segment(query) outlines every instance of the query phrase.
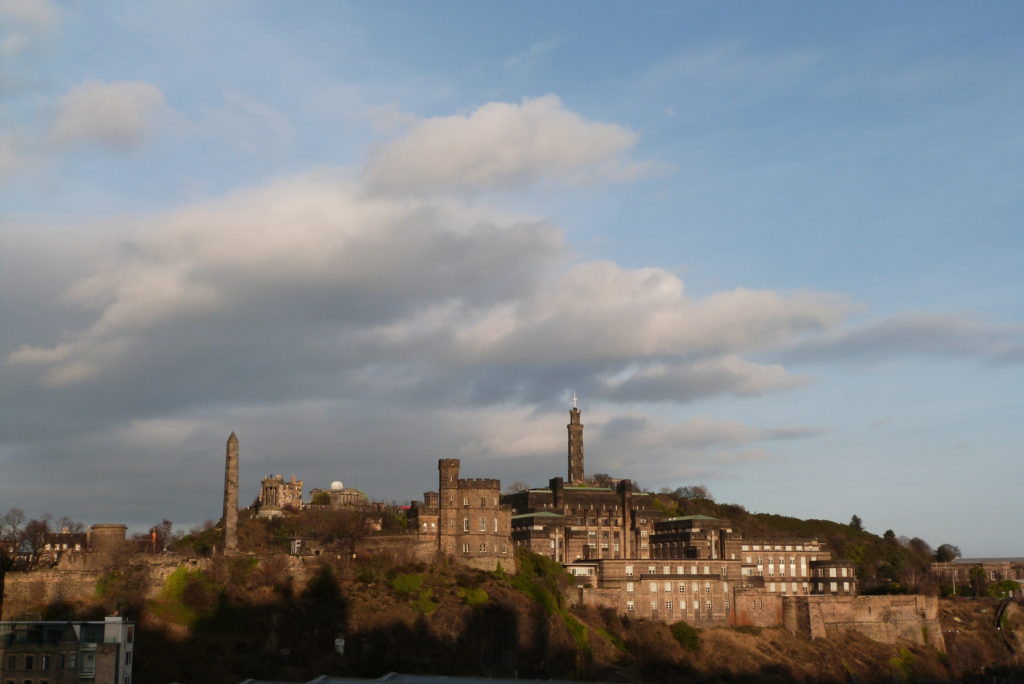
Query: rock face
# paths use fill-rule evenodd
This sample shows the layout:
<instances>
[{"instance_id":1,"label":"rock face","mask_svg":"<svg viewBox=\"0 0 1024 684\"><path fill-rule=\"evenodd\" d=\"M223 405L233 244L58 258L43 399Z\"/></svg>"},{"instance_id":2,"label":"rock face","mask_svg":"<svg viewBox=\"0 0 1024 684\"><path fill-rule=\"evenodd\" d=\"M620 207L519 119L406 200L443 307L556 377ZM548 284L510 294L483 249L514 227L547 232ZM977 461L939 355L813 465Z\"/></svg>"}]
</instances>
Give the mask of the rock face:
<instances>
[{"instance_id":1,"label":"rock face","mask_svg":"<svg viewBox=\"0 0 1024 684\"><path fill-rule=\"evenodd\" d=\"M227 441L226 450L226 460L224 494L223 527L223 551L226 554L237 552L238 491L239 440L233 431Z\"/></svg>"}]
</instances>

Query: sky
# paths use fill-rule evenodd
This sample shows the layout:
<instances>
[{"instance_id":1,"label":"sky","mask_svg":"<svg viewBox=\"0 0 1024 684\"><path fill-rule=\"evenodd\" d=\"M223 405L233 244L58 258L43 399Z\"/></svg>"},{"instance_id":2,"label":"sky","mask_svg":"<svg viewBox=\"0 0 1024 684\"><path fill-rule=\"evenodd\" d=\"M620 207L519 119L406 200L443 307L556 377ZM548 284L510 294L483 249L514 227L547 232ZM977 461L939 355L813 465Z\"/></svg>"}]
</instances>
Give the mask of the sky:
<instances>
[{"instance_id":1,"label":"sky","mask_svg":"<svg viewBox=\"0 0 1024 684\"><path fill-rule=\"evenodd\" d=\"M856 513L868 530L955 544L968 556L1021 556L1024 396L1024 48L1021 3L601 2L67 2L0 0L0 508L145 528L167 518L184 529L220 515L225 441L233 430L241 438L241 501L250 502L267 473L296 474L309 490L339 480L377 499L405 503L436 487L437 458L461 458L463 475L542 485L566 471L566 415L575 391L583 416L587 472L629 477L650 491L703 483L718 500L765 512L846 522Z\"/></svg>"}]
</instances>

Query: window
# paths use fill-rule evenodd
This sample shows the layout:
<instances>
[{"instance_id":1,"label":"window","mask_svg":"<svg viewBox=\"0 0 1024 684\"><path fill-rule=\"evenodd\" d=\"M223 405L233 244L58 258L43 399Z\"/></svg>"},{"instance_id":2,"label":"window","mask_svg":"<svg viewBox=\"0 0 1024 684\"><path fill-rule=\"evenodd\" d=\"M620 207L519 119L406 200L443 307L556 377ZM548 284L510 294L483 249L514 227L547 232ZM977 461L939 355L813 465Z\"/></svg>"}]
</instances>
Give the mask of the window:
<instances>
[{"instance_id":1,"label":"window","mask_svg":"<svg viewBox=\"0 0 1024 684\"><path fill-rule=\"evenodd\" d=\"M658 589L658 587L657 582L650 582L649 585L649 589L651 593L656 593Z\"/></svg>"},{"instance_id":2,"label":"window","mask_svg":"<svg viewBox=\"0 0 1024 684\"><path fill-rule=\"evenodd\" d=\"M487 529L486 524L486 520L483 516L480 519L480 531L485 533Z\"/></svg>"},{"instance_id":3,"label":"window","mask_svg":"<svg viewBox=\"0 0 1024 684\"><path fill-rule=\"evenodd\" d=\"M710 600L706 602L706 615L710 617L712 612L712 603Z\"/></svg>"},{"instance_id":4,"label":"window","mask_svg":"<svg viewBox=\"0 0 1024 684\"><path fill-rule=\"evenodd\" d=\"M628 565L626 566L625 567L625 575L628 576L633 576L633 567L632 565Z\"/></svg>"},{"instance_id":5,"label":"window","mask_svg":"<svg viewBox=\"0 0 1024 684\"><path fill-rule=\"evenodd\" d=\"M630 600L631 601L627 601L627 611L633 611L635 610L635 606L634 601Z\"/></svg>"},{"instance_id":6,"label":"window","mask_svg":"<svg viewBox=\"0 0 1024 684\"><path fill-rule=\"evenodd\" d=\"M24 658L24 670L32 670L34 667L34 655L26 655Z\"/></svg>"},{"instance_id":7,"label":"window","mask_svg":"<svg viewBox=\"0 0 1024 684\"><path fill-rule=\"evenodd\" d=\"M685 583L681 582L679 583L678 584L678 592L682 594L686 592L686 587Z\"/></svg>"},{"instance_id":8,"label":"window","mask_svg":"<svg viewBox=\"0 0 1024 684\"><path fill-rule=\"evenodd\" d=\"M497 518L493 518L493 530L494 534L499 532Z\"/></svg>"},{"instance_id":9,"label":"window","mask_svg":"<svg viewBox=\"0 0 1024 684\"><path fill-rule=\"evenodd\" d=\"M653 599L650 603L652 612L653 612L657 611L658 607L658 601L654 600Z\"/></svg>"},{"instance_id":10,"label":"window","mask_svg":"<svg viewBox=\"0 0 1024 684\"><path fill-rule=\"evenodd\" d=\"M665 604L665 608L667 611L671 611L673 607L673 602L671 601L666 601Z\"/></svg>"},{"instance_id":11,"label":"window","mask_svg":"<svg viewBox=\"0 0 1024 684\"><path fill-rule=\"evenodd\" d=\"M667 593L672 593L673 588L672 587L672 583L670 582L665 582L664 585L664 592Z\"/></svg>"},{"instance_id":12,"label":"window","mask_svg":"<svg viewBox=\"0 0 1024 684\"><path fill-rule=\"evenodd\" d=\"M57 655L57 669L64 669L65 665L65 655L62 653ZM128 635L131 637L131 634ZM130 638L129 641L130 643Z\"/></svg>"},{"instance_id":13,"label":"window","mask_svg":"<svg viewBox=\"0 0 1024 684\"><path fill-rule=\"evenodd\" d=\"M705 593L710 593L711 591L711 584L709 583L705 583Z\"/></svg>"},{"instance_id":14,"label":"window","mask_svg":"<svg viewBox=\"0 0 1024 684\"><path fill-rule=\"evenodd\" d=\"M7 662L7 670L16 670L16 663L17 655L8 655Z\"/></svg>"},{"instance_id":15,"label":"window","mask_svg":"<svg viewBox=\"0 0 1024 684\"><path fill-rule=\"evenodd\" d=\"M684 574L685 570L683 566L677 566L676 569L676 573L682 575L680 574Z\"/></svg>"},{"instance_id":16,"label":"window","mask_svg":"<svg viewBox=\"0 0 1024 684\"><path fill-rule=\"evenodd\" d=\"M77 654L71 653L68 657L68 669L75 669L77 665Z\"/></svg>"},{"instance_id":17,"label":"window","mask_svg":"<svg viewBox=\"0 0 1024 684\"><path fill-rule=\"evenodd\" d=\"M634 582L630 581L626 583L626 590L628 594L633 594L634 592Z\"/></svg>"},{"instance_id":18,"label":"window","mask_svg":"<svg viewBox=\"0 0 1024 684\"><path fill-rule=\"evenodd\" d=\"M468 507L469 505L469 501L468 497L464 497L463 501L463 505L464 507Z\"/></svg>"},{"instance_id":19,"label":"window","mask_svg":"<svg viewBox=\"0 0 1024 684\"><path fill-rule=\"evenodd\" d=\"M50 662L51 656L49 655L42 655L40 658L41 661L40 666L43 671L49 670L50 666Z\"/></svg>"},{"instance_id":20,"label":"window","mask_svg":"<svg viewBox=\"0 0 1024 684\"><path fill-rule=\"evenodd\" d=\"M656 574L656 567L652 565L653 566L648 566L648 574Z\"/></svg>"},{"instance_id":21,"label":"window","mask_svg":"<svg viewBox=\"0 0 1024 684\"><path fill-rule=\"evenodd\" d=\"M485 497L481 497L480 500L480 507L486 507L486 501Z\"/></svg>"},{"instance_id":22,"label":"window","mask_svg":"<svg viewBox=\"0 0 1024 684\"><path fill-rule=\"evenodd\" d=\"M487 544L485 543L481 543L479 549L480 552L486 552L487 550Z\"/></svg>"},{"instance_id":23,"label":"window","mask_svg":"<svg viewBox=\"0 0 1024 684\"><path fill-rule=\"evenodd\" d=\"M465 555L469 553L469 544L467 543L463 543L462 546L462 551Z\"/></svg>"},{"instance_id":24,"label":"window","mask_svg":"<svg viewBox=\"0 0 1024 684\"><path fill-rule=\"evenodd\" d=\"M837 583L835 582L831 582L830 585L830 591L835 593L838 589L837 588Z\"/></svg>"}]
</instances>

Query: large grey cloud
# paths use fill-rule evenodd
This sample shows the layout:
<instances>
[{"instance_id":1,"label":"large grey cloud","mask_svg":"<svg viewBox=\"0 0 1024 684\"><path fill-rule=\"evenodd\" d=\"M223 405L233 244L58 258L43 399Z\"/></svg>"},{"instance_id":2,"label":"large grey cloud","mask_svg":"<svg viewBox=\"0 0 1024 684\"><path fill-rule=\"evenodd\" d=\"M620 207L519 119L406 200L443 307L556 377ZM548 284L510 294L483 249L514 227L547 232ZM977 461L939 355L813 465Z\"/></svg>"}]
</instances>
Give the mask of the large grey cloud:
<instances>
[{"instance_id":1,"label":"large grey cloud","mask_svg":"<svg viewBox=\"0 0 1024 684\"><path fill-rule=\"evenodd\" d=\"M463 456L472 474L535 481L561 472L564 447L564 396L571 387L587 398L589 468L635 476L654 488L673 478L722 476L730 463L779 458L772 445L817 434L813 427L753 426L700 417L686 421L637 413L637 404L677 405L715 396L752 396L799 387L810 379L785 369L780 351L872 347L900 352L906 335L850 336L842 325L853 304L837 294L737 289L694 298L676 273L579 259L550 222L431 192L444 186L464 190L489 139L479 135L458 165L416 165L420 197L383 193L372 173L357 177L344 170L301 174L163 213L61 228L9 224L0 229L0 318L13 323L0 329L0 456L6 474L0 485L3 501L30 509L36 493L23 484L45 469L67 508L53 513L110 519L114 517L197 519L215 516L223 439L233 429L243 438L243 480L253 493L260 473L294 473L317 486L339 478L381 496L403 499L432 486L436 457ZM481 182L514 186L546 166L542 158L528 156ZM590 129L591 123L549 101L542 112ZM604 154L574 162L578 172L608 160ZM88 474L104 479L100 489L75 486ZM964 344L949 353L979 354L979 345ZM394 158L396 148L384 148L372 162Z\"/></svg>"},{"instance_id":2,"label":"large grey cloud","mask_svg":"<svg viewBox=\"0 0 1024 684\"><path fill-rule=\"evenodd\" d=\"M991 363L1019 363L1024 361L1024 324L991 322L974 315L945 313L937 314L907 312L858 326L831 331L815 338L804 340L784 352L783 357L792 362L838 362L873 363L911 356L968 357Z\"/></svg>"}]
</instances>

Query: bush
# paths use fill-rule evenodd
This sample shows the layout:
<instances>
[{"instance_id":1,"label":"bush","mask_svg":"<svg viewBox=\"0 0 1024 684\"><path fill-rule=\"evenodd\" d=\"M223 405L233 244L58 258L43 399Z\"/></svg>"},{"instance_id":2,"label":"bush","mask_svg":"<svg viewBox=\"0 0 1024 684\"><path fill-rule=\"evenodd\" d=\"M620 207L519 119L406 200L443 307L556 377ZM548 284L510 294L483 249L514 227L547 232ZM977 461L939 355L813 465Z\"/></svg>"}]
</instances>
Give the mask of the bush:
<instances>
[{"instance_id":1,"label":"bush","mask_svg":"<svg viewBox=\"0 0 1024 684\"><path fill-rule=\"evenodd\" d=\"M433 600L433 591L430 589L425 589L420 595L411 605L419 612L424 615L430 615L437 609L439 604Z\"/></svg>"},{"instance_id":2,"label":"bush","mask_svg":"<svg viewBox=\"0 0 1024 684\"><path fill-rule=\"evenodd\" d=\"M462 588L460 594L466 603L467 605L475 607L486 604L490 598L489 594L482 588L478 587Z\"/></svg>"},{"instance_id":3,"label":"bush","mask_svg":"<svg viewBox=\"0 0 1024 684\"><path fill-rule=\"evenodd\" d=\"M400 574L395 576L391 581L391 586L394 591L400 594L408 595L419 591L423 583L424 579L423 574L413 573L408 574Z\"/></svg>"},{"instance_id":4,"label":"bush","mask_svg":"<svg viewBox=\"0 0 1024 684\"><path fill-rule=\"evenodd\" d=\"M681 621L670 625L670 630L672 635L681 646L686 650L694 652L700 649L701 642L699 634L699 630L685 622Z\"/></svg>"}]
</instances>

